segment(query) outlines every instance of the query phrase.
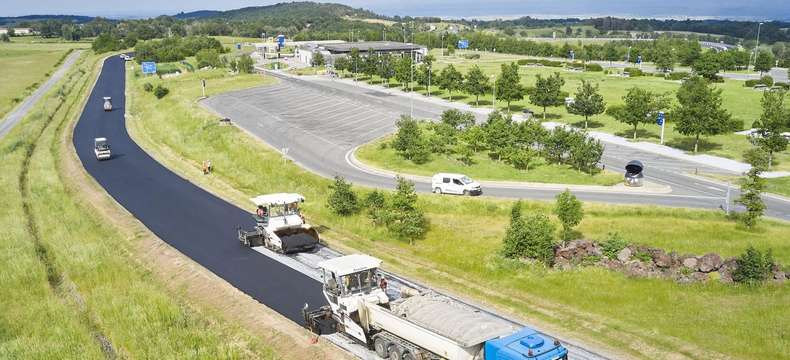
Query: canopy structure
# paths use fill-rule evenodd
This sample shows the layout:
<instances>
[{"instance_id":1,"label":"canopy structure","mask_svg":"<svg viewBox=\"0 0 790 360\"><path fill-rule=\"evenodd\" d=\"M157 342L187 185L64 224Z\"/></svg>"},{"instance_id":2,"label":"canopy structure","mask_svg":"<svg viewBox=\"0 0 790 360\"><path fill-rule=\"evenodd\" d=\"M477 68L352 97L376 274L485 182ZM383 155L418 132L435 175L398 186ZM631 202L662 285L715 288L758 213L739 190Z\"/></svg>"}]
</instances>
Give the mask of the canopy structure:
<instances>
[{"instance_id":1,"label":"canopy structure","mask_svg":"<svg viewBox=\"0 0 790 360\"><path fill-rule=\"evenodd\" d=\"M476 345L488 340L512 334L521 328L514 324L443 296L435 294L428 294L420 296L409 297L389 303L394 314L407 319L432 331L448 338L466 347Z\"/></svg>"},{"instance_id":2,"label":"canopy structure","mask_svg":"<svg viewBox=\"0 0 790 360\"><path fill-rule=\"evenodd\" d=\"M380 267L382 260L367 255L357 254L342 256L317 263L318 267L334 273L338 276L342 276L357 272Z\"/></svg>"},{"instance_id":3,"label":"canopy structure","mask_svg":"<svg viewBox=\"0 0 790 360\"><path fill-rule=\"evenodd\" d=\"M275 194L260 195L256 197L249 199L257 206L262 206L267 207L273 205L280 205L296 203L304 202L304 198L302 195L294 193L273 193Z\"/></svg>"}]
</instances>

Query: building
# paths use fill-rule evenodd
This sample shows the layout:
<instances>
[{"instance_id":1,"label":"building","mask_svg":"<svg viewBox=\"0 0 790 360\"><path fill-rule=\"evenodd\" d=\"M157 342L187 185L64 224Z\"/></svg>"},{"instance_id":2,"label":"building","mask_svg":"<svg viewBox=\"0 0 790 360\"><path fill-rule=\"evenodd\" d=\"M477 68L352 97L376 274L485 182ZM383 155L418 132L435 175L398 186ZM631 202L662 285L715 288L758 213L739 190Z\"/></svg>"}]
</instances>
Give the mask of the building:
<instances>
[{"instance_id":1,"label":"building","mask_svg":"<svg viewBox=\"0 0 790 360\"><path fill-rule=\"evenodd\" d=\"M395 56L412 56L416 62L420 62L425 55L429 54L427 48L421 45L415 44L390 41L369 41L367 42L343 42L321 43L304 43L297 47L296 55L301 62L308 64L312 62L313 53L319 52L325 57L327 64L333 64L335 59L349 55L354 48L358 49L361 56L366 56L371 53L380 54L389 54Z\"/></svg>"},{"instance_id":2,"label":"building","mask_svg":"<svg viewBox=\"0 0 790 360\"><path fill-rule=\"evenodd\" d=\"M30 28L17 28L11 27L14 31L15 36L32 35L36 34L34 30ZM9 29L4 27L0 29L0 34L7 34Z\"/></svg>"}]
</instances>

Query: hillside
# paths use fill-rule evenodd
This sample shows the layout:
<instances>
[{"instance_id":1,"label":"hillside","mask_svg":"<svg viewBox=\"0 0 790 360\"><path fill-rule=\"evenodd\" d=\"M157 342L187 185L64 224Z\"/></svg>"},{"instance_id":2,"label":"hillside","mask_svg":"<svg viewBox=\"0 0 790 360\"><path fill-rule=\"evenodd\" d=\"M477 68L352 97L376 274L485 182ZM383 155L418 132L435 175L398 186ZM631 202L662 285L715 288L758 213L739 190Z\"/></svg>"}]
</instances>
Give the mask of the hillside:
<instances>
[{"instance_id":1,"label":"hillside","mask_svg":"<svg viewBox=\"0 0 790 360\"><path fill-rule=\"evenodd\" d=\"M75 23L85 23L93 20L93 17L88 16L68 15L24 15L26 16L10 17L0 17L0 25L4 26L22 23L36 22L50 20L67 21Z\"/></svg>"},{"instance_id":2,"label":"hillside","mask_svg":"<svg viewBox=\"0 0 790 360\"><path fill-rule=\"evenodd\" d=\"M302 22L308 22L320 20L350 18L358 19L375 18L380 18L381 16L370 11L362 9L356 9L342 4L307 2L292 2L290 3L280 3L272 5L248 7L225 11L218 11L204 10L178 14L173 17L181 19L221 19L229 21L258 21L262 20L277 25L289 25L285 22L297 21Z\"/></svg>"}]
</instances>

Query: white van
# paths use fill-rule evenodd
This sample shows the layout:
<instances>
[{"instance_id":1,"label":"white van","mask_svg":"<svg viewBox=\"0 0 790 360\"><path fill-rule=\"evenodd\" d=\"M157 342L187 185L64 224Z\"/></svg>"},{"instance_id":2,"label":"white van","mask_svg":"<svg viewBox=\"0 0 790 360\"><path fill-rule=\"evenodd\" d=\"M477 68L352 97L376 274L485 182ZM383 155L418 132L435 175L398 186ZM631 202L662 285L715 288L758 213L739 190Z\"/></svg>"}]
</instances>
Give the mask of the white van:
<instances>
[{"instance_id":1,"label":"white van","mask_svg":"<svg viewBox=\"0 0 790 360\"><path fill-rule=\"evenodd\" d=\"M477 195L483 194L479 183L462 174L444 173L434 174L432 178L432 188L434 193L441 194Z\"/></svg>"}]
</instances>

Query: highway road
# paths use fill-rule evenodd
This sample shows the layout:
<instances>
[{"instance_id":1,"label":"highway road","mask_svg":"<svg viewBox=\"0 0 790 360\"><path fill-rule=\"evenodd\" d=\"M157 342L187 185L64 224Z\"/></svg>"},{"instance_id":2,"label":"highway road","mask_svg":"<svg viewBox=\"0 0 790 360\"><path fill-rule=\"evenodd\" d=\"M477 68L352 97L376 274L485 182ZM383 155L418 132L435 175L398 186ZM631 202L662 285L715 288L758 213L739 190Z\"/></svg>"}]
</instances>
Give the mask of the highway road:
<instances>
[{"instance_id":1,"label":"highway road","mask_svg":"<svg viewBox=\"0 0 790 360\"><path fill-rule=\"evenodd\" d=\"M303 323L301 309L306 302L316 307L325 304L320 283L309 277L251 249L240 246L236 236L236 226L251 227L255 224L249 213L205 191L162 166L141 149L128 135L124 121L125 98L124 94L125 76L124 61L115 55L106 60L99 78L74 131L73 144L85 168L112 197L160 238L178 250L253 298L297 323ZM106 137L112 147L113 159L100 162L94 158L93 139L97 137ZM102 108L102 96L112 96L115 109L105 113Z\"/></svg>"},{"instance_id":2,"label":"highway road","mask_svg":"<svg viewBox=\"0 0 790 360\"><path fill-rule=\"evenodd\" d=\"M314 266L316 258L327 254L338 255L326 247L314 254L309 253L287 256L276 254L261 248L252 249L241 246L236 238L236 226L252 227L253 222L249 213L205 191L167 169L146 153L130 138L125 126L124 61L114 55L105 61L101 73L74 130L73 143L78 156L86 170L114 199L160 238L181 252L253 298L298 324L303 324L301 309L306 302L313 308L326 304ZM374 359L373 353L336 334L328 337L330 341L364 359ZM97 137L106 137L112 147L113 157L109 160L98 162L93 155L93 139ZM602 360L606 358L576 344L565 343L571 351L570 360ZM114 109L110 112L103 111L103 96L113 96ZM299 261L309 262L307 267ZM406 279L394 278L402 282Z\"/></svg>"},{"instance_id":3,"label":"highway road","mask_svg":"<svg viewBox=\"0 0 790 360\"><path fill-rule=\"evenodd\" d=\"M353 150L358 146L394 131L396 122L402 114L409 114L412 110L412 100L400 95L326 79L305 80L268 72L282 81L277 85L241 90L218 95L202 101L203 105L222 115L231 118L234 123L282 152L305 168L326 177L340 175L356 184L374 187L391 188L395 185L392 177L368 172L354 165L349 159ZM634 159L642 160L646 167L646 180L671 186L673 190L668 194L649 194L641 192L626 192L574 191L579 198L589 201L631 204L652 204L666 206L717 209L725 204L727 187L719 183L688 176L689 172L712 173L727 173L715 168L614 144L605 144L605 152L602 161L608 169L623 169L627 162ZM539 188L516 188L509 186L493 187L488 185L484 190L485 195L512 198L552 199L558 192ZM437 119L447 106L419 99L413 99L413 113L415 117ZM768 216L790 220L790 203L776 198L766 197ZM431 191L428 182L416 182L417 190L425 192ZM731 200L738 196L737 189L731 188ZM478 121L484 121L485 115L477 114Z\"/></svg>"},{"instance_id":4,"label":"highway road","mask_svg":"<svg viewBox=\"0 0 790 360\"><path fill-rule=\"evenodd\" d=\"M8 114L0 123L0 138L4 137L18 122L22 120L43 95L51 89L65 74L68 69L74 64L81 54L83 50L76 50L69 54L63 63L50 77L19 105Z\"/></svg>"}]
</instances>

